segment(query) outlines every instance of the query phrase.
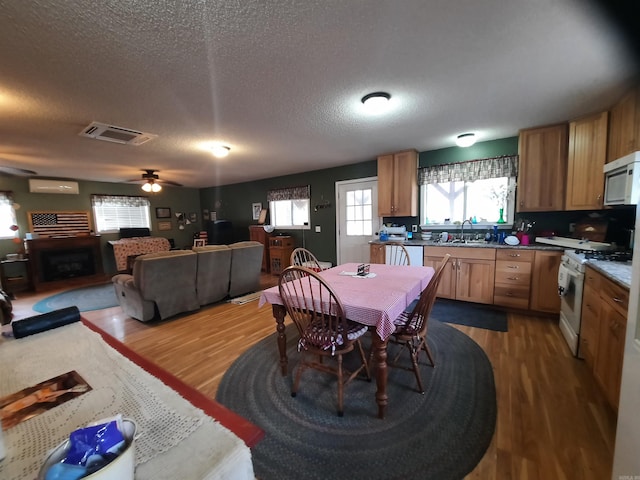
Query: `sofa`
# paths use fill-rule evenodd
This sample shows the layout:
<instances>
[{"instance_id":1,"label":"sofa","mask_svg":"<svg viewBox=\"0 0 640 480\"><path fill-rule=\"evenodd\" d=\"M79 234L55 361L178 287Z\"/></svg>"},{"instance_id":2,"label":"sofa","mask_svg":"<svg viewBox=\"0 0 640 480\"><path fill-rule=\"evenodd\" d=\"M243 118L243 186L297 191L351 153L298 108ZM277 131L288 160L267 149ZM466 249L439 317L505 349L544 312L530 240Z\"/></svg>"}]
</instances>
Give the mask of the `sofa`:
<instances>
[{"instance_id":1,"label":"sofa","mask_svg":"<svg viewBox=\"0 0 640 480\"><path fill-rule=\"evenodd\" d=\"M227 245L209 245L188 250L176 250L140 255L134 260L132 274L117 274L112 279L118 300L125 313L138 320L145 322L156 318L163 319L182 313L197 310L202 306L228 298L259 290L260 286L261 264L264 247L260 242L246 241Z\"/></svg>"}]
</instances>

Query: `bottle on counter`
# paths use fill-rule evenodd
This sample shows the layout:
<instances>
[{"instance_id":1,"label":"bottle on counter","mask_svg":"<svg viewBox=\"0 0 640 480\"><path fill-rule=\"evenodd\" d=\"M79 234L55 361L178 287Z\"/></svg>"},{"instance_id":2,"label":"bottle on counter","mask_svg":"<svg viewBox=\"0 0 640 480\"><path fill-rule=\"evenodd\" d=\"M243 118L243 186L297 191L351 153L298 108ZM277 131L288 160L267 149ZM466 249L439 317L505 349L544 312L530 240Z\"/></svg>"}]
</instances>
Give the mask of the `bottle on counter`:
<instances>
[{"instance_id":1,"label":"bottle on counter","mask_svg":"<svg viewBox=\"0 0 640 480\"><path fill-rule=\"evenodd\" d=\"M492 239L492 235L490 230L487 230L487 231L484 238L485 240L485 242L490 243Z\"/></svg>"}]
</instances>

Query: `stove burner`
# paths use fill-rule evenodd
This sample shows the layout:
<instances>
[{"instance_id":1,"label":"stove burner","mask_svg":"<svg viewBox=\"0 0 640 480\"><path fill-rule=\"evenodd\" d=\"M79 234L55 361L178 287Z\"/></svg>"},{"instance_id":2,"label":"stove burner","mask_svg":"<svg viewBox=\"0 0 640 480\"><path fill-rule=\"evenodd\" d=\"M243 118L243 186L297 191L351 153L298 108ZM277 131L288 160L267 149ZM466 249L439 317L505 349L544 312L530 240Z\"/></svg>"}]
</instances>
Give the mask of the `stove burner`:
<instances>
[{"instance_id":1,"label":"stove burner","mask_svg":"<svg viewBox=\"0 0 640 480\"><path fill-rule=\"evenodd\" d=\"M576 250L576 253L583 254L585 259L606 261L625 262L632 260L632 251L602 251L580 250Z\"/></svg>"}]
</instances>

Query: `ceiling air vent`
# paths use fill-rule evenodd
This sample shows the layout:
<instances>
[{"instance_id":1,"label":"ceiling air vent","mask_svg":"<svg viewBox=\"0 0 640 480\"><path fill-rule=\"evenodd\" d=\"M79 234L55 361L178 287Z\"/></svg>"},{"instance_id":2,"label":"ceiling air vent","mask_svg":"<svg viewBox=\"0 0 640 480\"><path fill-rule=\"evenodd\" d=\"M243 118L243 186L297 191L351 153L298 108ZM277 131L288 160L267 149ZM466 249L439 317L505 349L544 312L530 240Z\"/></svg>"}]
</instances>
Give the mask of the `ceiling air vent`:
<instances>
[{"instance_id":1,"label":"ceiling air vent","mask_svg":"<svg viewBox=\"0 0 640 480\"><path fill-rule=\"evenodd\" d=\"M117 143L137 146L142 144L157 137L157 135L137 131L121 127L95 122L93 122L81 131L79 135L95 139Z\"/></svg>"}]
</instances>

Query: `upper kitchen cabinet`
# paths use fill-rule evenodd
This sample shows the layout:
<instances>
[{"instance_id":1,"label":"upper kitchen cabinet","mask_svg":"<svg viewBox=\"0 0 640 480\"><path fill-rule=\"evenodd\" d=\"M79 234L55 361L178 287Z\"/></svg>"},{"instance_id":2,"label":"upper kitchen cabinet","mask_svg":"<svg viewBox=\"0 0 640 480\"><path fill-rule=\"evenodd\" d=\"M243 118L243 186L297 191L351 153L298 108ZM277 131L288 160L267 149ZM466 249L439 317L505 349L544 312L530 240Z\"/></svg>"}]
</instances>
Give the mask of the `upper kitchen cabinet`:
<instances>
[{"instance_id":1,"label":"upper kitchen cabinet","mask_svg":"<svg viewBox=\"0 0 640 480\"><path fill-rule=\"evenodd\" d=\"M417 216L417 195L418 191L417 182L418 154L417 150L408 150L400 152L379 156L378 161L378 215L382 217L407 216Z\"/></svg>"},{"instance_id":2,"label":"upper kitchen cabinet","mask_svg":"<svg viewBox=\"0 0 640 480\"><path fill-rule=\"evenodd\" d=\"M565 210L595 210L603 208L604 182L603 166L606 164L607 144L608 112L602 112L570 122L569 133L567 184Z\"/></svg>"},{"instance_id":3,"label":"upper kitchen cabinet","mask_svg":"<svg viewBox=\"0 0 640 480\"><path fill-rule=\"evenodd\" d=\"M610 109L609 134L609 141L607 159L608 163L640 149L640 85L634 88L630 91L616 104Z\"/></svg>"},{"instance_id":4,"label":"upper kitchen cabinet","mask_svg":"<svg viewBox=\"0 0 640 480\"><path fill-rule=\"evenodd\" d=\"M519 167L517 187L517 212L552 211L564 211L564 199L565 195L568 145L568 124L555 125L521 130L519 137Z\"/></svg>"}]
</instances>

